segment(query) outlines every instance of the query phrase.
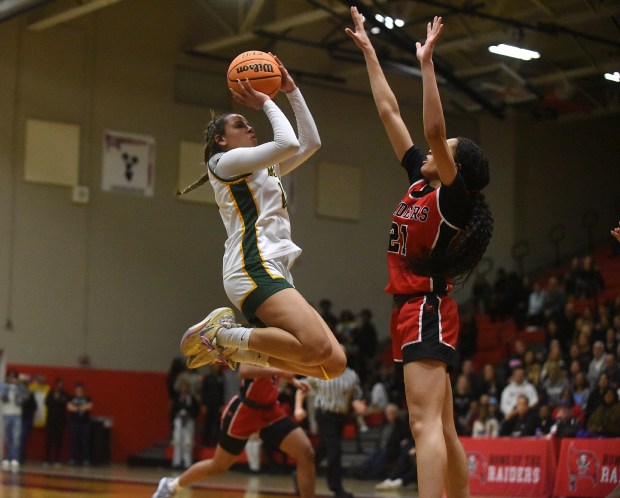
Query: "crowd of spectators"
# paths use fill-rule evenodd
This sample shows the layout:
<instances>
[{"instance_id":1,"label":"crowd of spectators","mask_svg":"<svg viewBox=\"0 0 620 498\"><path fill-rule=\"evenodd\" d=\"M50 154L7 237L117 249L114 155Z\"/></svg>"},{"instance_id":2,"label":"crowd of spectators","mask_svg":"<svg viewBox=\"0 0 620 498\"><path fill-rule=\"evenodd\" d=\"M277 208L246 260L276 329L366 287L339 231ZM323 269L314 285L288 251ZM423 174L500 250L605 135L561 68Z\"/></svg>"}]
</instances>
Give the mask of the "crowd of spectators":
<instances>
[{"instance_id":1,"label":"crowd of spectators","mask_svg":"<svg viewBox=\"0 0 620 498\"><path fill-rule=\"evenodd\" d=\"M486 365L481 373L471 372L471 360L476 346L461 348L461 364L455 376L454 392L458 434L474 436L536 436L553 434L558 437L620 437L620 405L618 398L620 387L620 296L604 300L605 281L591 256L573 258L567 272L548 276L543 280L533 281L499 269L492 284L488 283L484 275L478 275L472 289L471 317L478 313L488 314L492 321L513 321L522 338L527 338L528 331L544 330L544 343L529 343L522 339L514 340L505 362L497 365ZM492 391L486 387L488 379L492 379Z\"/></svg>"},{"instance_id":2,"label":"crowd of spectators","mask_svg":"<svg viewBox=\"0 0 620 498\"><path fill-rule=\"evenodd\" d=\"M598 300L605 288L605 282L591 257L573 260L566 274L550 276L536 280L499 269L492 284L481 274L477 275L471 291L471 301L462 314L458 364L452 373L455 420L459 434L474 437L523 436L588 437L620 437L620 404L617 399L620 386L620 296L611 301ZM379 339L370 310L333 312L331 300L323 299L317 304L317 309L346 350L349 366L359 375L367 407L365 418L351 416L351 423L357 425L358 450L366 453L364 462L353 470L352 475L361 479L380 479L377 490L396 489L416 480L415 463L415 444L409 430L401 373L391 360L389 338ZM214 413L234 394L236 387L225 378L231 373L225 368L211 367L204 376L180 367L180 377L170 376L171 407L181 379L193 387L197 399L201 401L204 415L203 444L213 447L217 440L217 426L214 422ZM495 322L514 322L516 331L544 330L545 341L531 344L515 336L510 341L510 349L501 363L475 365L477 314L486 314ZM369 429L373 425L377 439L374 447L361 449L358 435ZM303 427L312 435L317 435L316 426L310 411ZM293 407L294 394L284 389L280 400L284 406ZM575 300L589 299L593 305L576 309Z\"/></svg>"}]
</instances>

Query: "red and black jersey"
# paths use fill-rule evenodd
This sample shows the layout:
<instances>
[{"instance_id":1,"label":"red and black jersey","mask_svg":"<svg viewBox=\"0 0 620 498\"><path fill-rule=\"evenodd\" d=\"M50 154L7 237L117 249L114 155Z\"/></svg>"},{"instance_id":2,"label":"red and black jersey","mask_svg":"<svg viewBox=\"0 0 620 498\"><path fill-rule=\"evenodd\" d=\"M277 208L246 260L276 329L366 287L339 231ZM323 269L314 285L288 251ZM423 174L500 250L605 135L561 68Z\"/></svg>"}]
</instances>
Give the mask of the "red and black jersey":
<instances>
[{"instance_id":1,"label":"red and black jersey","mask_svg":"<svg viewBox=\"0 0 620 498\"><path fill-rule=\"evenodd\" d=\"M275 376L247 379L242 379L240 387L240 392L241 398L257 404L265 406L275 404L278 399L279 376Z\"/></svg>"},{"instance_id":2,"label":"red and black jersey","mask_svg":"<svg viewBox=\"0 0 620 498\"><path fill-rule=\"evenodd\" d=\"M411 259L426 257L436 251L444 251L454 238L465 225L468 215L464 207L468 205L467 190L461 175L457 174L455 181L450 185L434 189L422 175L420 169L426 158L414 144L404 155L402 165L408 174L411 185L394 212L389 236L388 261L389 281L385 289L388 294L410 294L430 292L443 293L450 291L452 287L451 281L442 278L414 275L406 263Z\"/></svg>"}]
</instances>

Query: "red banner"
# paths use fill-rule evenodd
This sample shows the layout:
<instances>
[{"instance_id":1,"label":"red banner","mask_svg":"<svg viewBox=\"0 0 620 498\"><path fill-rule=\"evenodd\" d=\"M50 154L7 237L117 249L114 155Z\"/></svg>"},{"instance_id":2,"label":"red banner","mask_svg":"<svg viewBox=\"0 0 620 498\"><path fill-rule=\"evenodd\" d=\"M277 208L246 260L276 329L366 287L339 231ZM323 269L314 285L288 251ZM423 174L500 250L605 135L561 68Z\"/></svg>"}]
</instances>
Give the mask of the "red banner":
<instances>
[{"instance_id":1,"label":"red banner","mask_svg":"<svg viewBox=\"0 0 620 498\"><path fill-rule=\"evenodd\" d=\"M519 497L549 497L553 488L553 483L556 471L556 461L553 441L549 439L523 438L467 438L460 438L467 455L470 481L470 491L472 495L485 495Z\"/></svg>"},{"instance_id":2,"label":"red banner","mask_svg":"<svg viewBox=\"0 0 620 498\"><path fill-rule=\"evenodd\" d=\"M553 495L557 496L568 497L572 496L605 497L620 483L620 438L600 439L562 439L561 447Z\"/></svg>"}]
</instances>

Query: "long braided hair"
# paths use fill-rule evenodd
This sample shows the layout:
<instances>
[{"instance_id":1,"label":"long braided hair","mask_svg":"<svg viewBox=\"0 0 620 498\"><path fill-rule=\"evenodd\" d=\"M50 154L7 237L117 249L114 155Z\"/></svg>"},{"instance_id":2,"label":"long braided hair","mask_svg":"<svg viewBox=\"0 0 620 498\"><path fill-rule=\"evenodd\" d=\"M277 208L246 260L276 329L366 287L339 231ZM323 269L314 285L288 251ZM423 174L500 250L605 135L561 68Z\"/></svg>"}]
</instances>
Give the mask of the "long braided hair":
<instances>
[{"instance_id":1,"label":"long braided hair","mask_svg":"<svg viewBox=\"0 0 620 498\"><path fill-rule=\"evenodd\" d=\"M418 275L452 279L453 283L462 284L467 280L481 259L488 246L493 230L493 218L485 197L480 191L489 183L489 166L487 158L481 148L474 142L467 138L459 137L454 157L455 162L461 166L460 173L465 183L469 193L469 220L463 232L459 233L445 250L434 252L425 257L408 260L407 265L412 272Z\"/></svg>"},{"instance_id":2,"label":"long braided hair","mask_svg":"<svg viewBox=\"0 0 620 498\"><path fill-rule=\"evenodd\" d=\"M220 136L224 134L226 123L231 113L225 113L216 116L213 110L211 110L211 120L207 126L204 135L205 144L204 153L204 163L207 171L196 181L181 190L177 190L176 196L179 196L187 193L203 185L209 179L208 170L208 163L211 157L217 153L221 152L215 139L216 136Z\"/></svg>"}]
</instances>

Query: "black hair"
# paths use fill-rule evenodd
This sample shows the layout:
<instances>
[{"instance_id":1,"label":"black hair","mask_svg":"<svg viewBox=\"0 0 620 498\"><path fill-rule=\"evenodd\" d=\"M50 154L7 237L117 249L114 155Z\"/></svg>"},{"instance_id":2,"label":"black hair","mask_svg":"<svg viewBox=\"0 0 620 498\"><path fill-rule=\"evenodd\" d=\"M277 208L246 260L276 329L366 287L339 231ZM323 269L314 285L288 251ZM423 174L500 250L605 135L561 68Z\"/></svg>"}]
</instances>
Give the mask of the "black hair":
<instances>
[{"instance_id":1,"label":"black hair","mask_svg":"<svg viewBox=\"0 0 620 498\"><path fill-rule=\"evenodd\" d=\"M410 259L407 263L408 268L417 275L451 279L455 283L464 283L469 277L481 259L487 248L493 231L493 218L484 195L480 192L489 182L489 166L487 158L481 148L474 141L459 136L453 160L460 166L460 173L469 192L469 220L462 232L457 235L446 249L440 252L434 252L427 256L417 259Z\"/></svg>"},{"instance_id":2,"label":"black hair","mask_svg":"<svg viewBox=\"0 0 620 498\"><path fill-rule=\"evenodd\" d=\"M212 156L221 151L215 139L216 136L220 136L224 134L226 123L231 113L224 113L216 116L212 110L211 113L211 120L207 126L204 135L205 144L204 153L204 160L206 171L201 177L190 185L181 190L177 190L177 196L182 195L191 191L205 183L208 179L208 162Z\"/></svg>"}]
</instances>

